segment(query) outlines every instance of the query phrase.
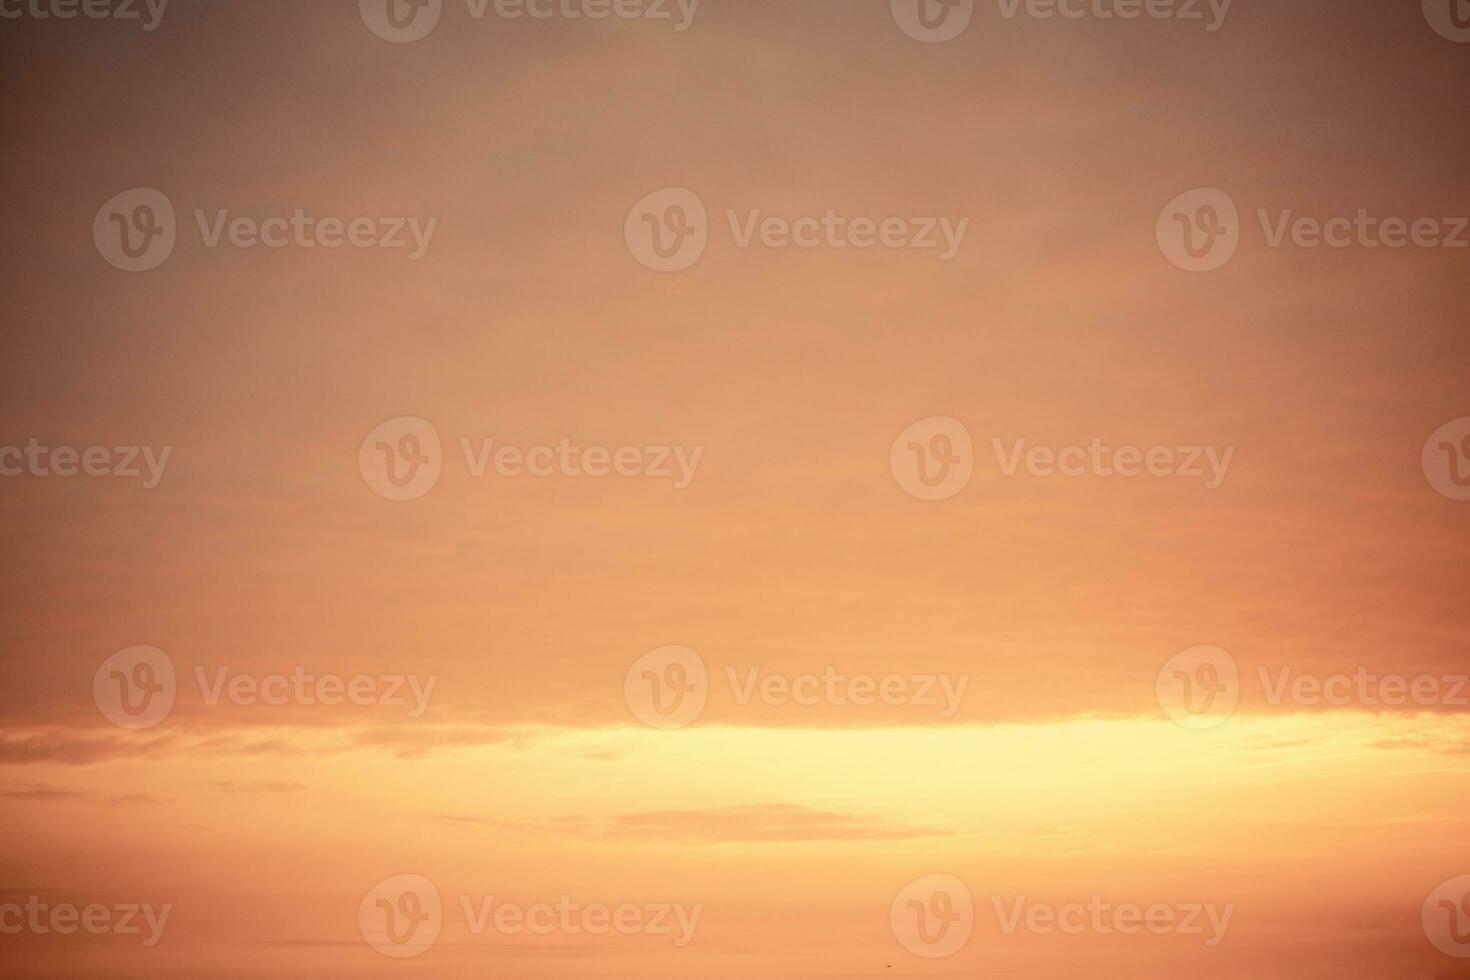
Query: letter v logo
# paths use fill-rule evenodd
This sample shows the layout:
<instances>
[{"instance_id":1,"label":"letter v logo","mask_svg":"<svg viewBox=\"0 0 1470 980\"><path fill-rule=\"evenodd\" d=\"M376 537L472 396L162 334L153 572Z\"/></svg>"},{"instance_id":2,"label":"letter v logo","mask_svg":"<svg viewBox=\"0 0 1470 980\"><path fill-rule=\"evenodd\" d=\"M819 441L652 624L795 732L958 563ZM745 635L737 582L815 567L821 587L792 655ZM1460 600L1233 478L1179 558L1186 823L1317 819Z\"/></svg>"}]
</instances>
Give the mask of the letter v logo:
<instances>
[{"instance_id":1,"label":"letter v logo","mask_svg":"<svg viewBox=\"0 0 1470 980\"><path fill-rule=\"evenodd\" d=\"M896 24L912 39L925 43L942 43L955 39L968 28L973 18L975 0L890 0L891 14Z\"/></svg>"},{"instance_id":2,"label":"letter v logo","mask_svg":"<svg viewBox=\"0 0 1470 980\"><path fill-rule=\"evenodd\" d=\"M395 43L409 43L420 40L433 31L442 16L444 0L359 0L360 17L371 32L383 40Z\"/></svg>"}]
</instances>

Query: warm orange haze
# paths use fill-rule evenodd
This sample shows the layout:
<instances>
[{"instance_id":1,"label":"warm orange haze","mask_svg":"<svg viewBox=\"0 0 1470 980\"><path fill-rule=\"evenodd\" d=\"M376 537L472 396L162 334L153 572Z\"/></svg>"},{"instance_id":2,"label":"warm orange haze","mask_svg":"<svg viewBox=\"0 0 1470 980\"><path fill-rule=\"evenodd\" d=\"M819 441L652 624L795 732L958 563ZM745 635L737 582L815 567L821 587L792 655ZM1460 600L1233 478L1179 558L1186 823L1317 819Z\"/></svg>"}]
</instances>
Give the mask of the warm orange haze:
<instances>
[{"instance_id":1,"label":"warm orange haze","mask_svg":"<svg viewBox=\"0 0 1470 980\"><path fill-rule=\"evenodd\" d=\"M5 382L0 389L0 519L5 617L0 718L0 976L20 978L1037 978L1272 980L1470 979L1470 289L1469 1L1213 0L0 0Z\"/></svg>"}]
</instances>

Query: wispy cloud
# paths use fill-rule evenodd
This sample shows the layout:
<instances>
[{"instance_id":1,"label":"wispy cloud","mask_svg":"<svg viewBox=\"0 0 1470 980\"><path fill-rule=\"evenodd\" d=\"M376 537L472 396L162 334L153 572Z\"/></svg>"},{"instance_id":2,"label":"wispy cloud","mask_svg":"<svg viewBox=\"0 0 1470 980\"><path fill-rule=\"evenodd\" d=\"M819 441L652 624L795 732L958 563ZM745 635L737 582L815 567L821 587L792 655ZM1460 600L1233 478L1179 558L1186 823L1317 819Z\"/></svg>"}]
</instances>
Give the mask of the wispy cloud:
<instances>
[{"instance_id":1,"label":"wispy cloud","mask_svg":"<svg viewBox=\"0 0 1470 980\"><path fill-rule=\"evenodd\" d=\"M36 802L90 802L108 805L152 804L165 802L164 798L155 795L138 793L118 794L104 794L86 790L76 790L57 786L47 783L30 783L0 789L0 798Z\"/></svg>"},{"instance_id":2,"label":"wispy cloud","mask_svg":"<svg viewBox=\"0 0 1470 980\"><path fill-rule=\"evenodd\" d=\"M1381 740L1370 744L1370 748L1394 751L1423 751L1455 755L1470 754L1470 742L1461 737L1429 734L1415 734Z\"/></svg>"},{"instance_id":3,"label":"wispy cloud","mask_svg":"<svg viewBox=\"0 0 1470 980\"><path fill-rule=\"evenodd\" d=\"M650 811L624 814L598 819L579 817L562 817L540 822L466 816L444 816L447 821L525 832L566 833L590 839L709 844L725 843L911 840L952 836L952 831L892 823L863 814L847 813L787 804L760 804L711 809Z\"/></svg>"},{"instance_id":4,"label":"wispy cloud","mask_svg":"<svg viewBox=\"0 0 1470 980\"><path fill-rule=\"evenodd\" d=\"M308 788L302 783L291 781L254 781L244 782L222 781L215 781L210 783L212 787L226 792L239 793L261 793L286 794L304 791Z\"/></svg>"},{"instance_id":5,"label":"wispy cloud","mask_svg":"<svg viewBox=\"0 0 1470 980\"><path fill-rule=\"evenodd\" d=\"M45 730L28 733L0 732L0 765L22 765L36 763L58 763L68 765L87 765L116 759L149 757L164 754L180 745L180 740L174 735L140 735L86 731L78 733L56 730Z\"/></svg>"}]
</instances>

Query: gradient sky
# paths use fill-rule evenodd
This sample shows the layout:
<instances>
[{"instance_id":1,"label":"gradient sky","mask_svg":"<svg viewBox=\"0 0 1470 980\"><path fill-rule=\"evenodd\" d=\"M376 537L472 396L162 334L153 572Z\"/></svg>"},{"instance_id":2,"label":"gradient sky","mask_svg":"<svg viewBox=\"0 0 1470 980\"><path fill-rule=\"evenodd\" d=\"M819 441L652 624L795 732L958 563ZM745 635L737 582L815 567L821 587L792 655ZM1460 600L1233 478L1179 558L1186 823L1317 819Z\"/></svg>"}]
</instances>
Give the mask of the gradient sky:
<instances>
[{"instance_id":1,"label":"gradient sky","mask_svg":"<svg viewBox=\"0 0 1470 980\"><path fill-rule=\"evenodd\" d=\"M704 0L689 31L647 21L474 21L452 0L433 35L401 46L374 37L351 2L173 2L156 32L110 21L0 20L5 329L0 444L173 446L165 480L0 478L0 658L0 899L172 903L166 939L151 950L117 938L0 936L0 977L949 977L1462 978L1470 969L1425 940L1419 907L1439 883L1469 873L1470 719L1464 708L1273 705L1248 681L1235 717L1212 731L1184 731L1161 714L1154 679L1171 655L1203 643L1228 649L1244 672L1465 674L1470 506L1434 492L1419 458L1430 432L1470 412L1467 251L1267 248L1254 212L1445 217L1470 213L1469 48L1436 36L1417 3L1237 0L1219 32L1175 22L1007 19L983 2L969 31L944 45L911 41L880 1ZM426 956L389 961L361 941L356 907L376 881L402 872L426 875L448 896L703 903L698 941L471 936L453 920ZM942 961L913 958L890 934L888 904L906 883L933 872L959 876L977 898L1235 903L1230 939L1211 950L1183 937L999 935L985 914L966 950ZM656 480L471 477L460 440L704 447L696 480L683 491ZM722 213L968 217L965 245L951 263L923 251L736 248ZM193 208L245 214L437 217L431 251L206 249L193 227ZM740 705L722 681L726 668L818 673L829 664L848 674L968 674L967 696L953 718L914 706ZM989 445L1023 437L1034 443L1235 446L1227 481L1001 476ZM206 703L193 670L261 675L300 666L315 673L436 675L431 710ZM696 649L720 678L698 723L676 732L643 727L624 702L624 674L643 653L671 643ZM1239 253L1218 272L1186 274L1159 254L1154 221L1173 196L1197 186L1224 188L1247 215ZM105 200L140 185L166 192L181 217L178 249L159 270L129 276L100 259L89 230ZM679 274L650 273L623 246L628 208L669 185L697 191L715 226L704 258ZM963 420L978 447L974 480L954 499L926 504L895 485L888 449L906 426L933 415ZM374 426L401 415L430 419L447 446L441 482L423 499L393 504L363 482L357 449ZM92 700L92 674L116 651L142 643L167 651L182 679L170 718L143 733L113 727Z\"/></svg>"}]
</instances>

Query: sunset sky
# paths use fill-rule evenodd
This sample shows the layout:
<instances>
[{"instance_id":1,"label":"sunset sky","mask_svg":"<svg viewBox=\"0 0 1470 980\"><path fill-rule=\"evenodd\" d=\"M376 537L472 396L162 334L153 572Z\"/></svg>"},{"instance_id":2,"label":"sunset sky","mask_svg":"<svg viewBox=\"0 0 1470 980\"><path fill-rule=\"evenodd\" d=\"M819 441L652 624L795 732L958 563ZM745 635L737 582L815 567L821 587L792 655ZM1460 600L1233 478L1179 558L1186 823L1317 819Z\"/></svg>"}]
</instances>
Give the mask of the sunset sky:
<instances>
[{"instance_id":1,"label":"sunset sky","mask_svg":"<svg viewBox=\"0 0 1470 980\"><path fill-rule=\"evenodd\" d=\"M29 446L135 448L140 476L1 474L0 976L35 978L1011 978L1470 979L1470 818L1470 505L1454 478L1470 470L1470 248L1272 245L1273 225L1300 217L1432 218L1448 236L1470 211L1469 51L1428 0L1234 0L1224 20L1044 18L977 0L967 29L940 44L910 36L900 0L703 0L689 19L567 17L597 0L557 0L548 19L502 17L450 0L426 37L395 44L363 0L172 0L158 21L39 17L29 0L0 21L3 349L0 472ZM495 902L699 907L692 936L477 931L464 910ZM1231 910L1223 936L1003 928L1016 900L1055 908L1092 901ZM1006 472L1016 442L1053 451L1096 443L1198 456L1205 477ZM1222 191L1239 210L1234 256L1213 271L1187 272L1161 237L1173 200L1200 188ZM928 956L902 941L906 886L937 874L962 880L973 900L973 935L950 956ZM775 245L742 229L827 215L933 226L938 248ZM398 875L430 880L444 904L436 943L384 956L362 919ZM295 214L402 227L406 248L242 245L228 228ZM4 907L168 905L159 936L12 929ZM931 501L899 463L931 419L970 436L969 480ZM156 190L175 211L173 252L137 273L99 235L139 220L132 189ZM703 252L689 267L660 273L634 239L646 212L674 230L668 188L694 197ZM501 473L493 451L635 449L643 475ZM925 686L933 699L762 698L760 680L836 675ZM665 648L688 649L704 670L703 709L685 725L648 725L647 688L658 711ZM1170 658L1206 646L1229 656L1231 712L1177 722L1171 684L1219 676ZM176 691L145 728L108 697L163 670ZM291 676L372 679L367 704L300 696ZM424 451L433 485L396 486L372 461ZM1290 685L1366 676L1333 704ZM1383 677L1435 684L1432 698L1384 698ZM279 705L250 693L281 676Z\"/></svg>"}]
</instances>

